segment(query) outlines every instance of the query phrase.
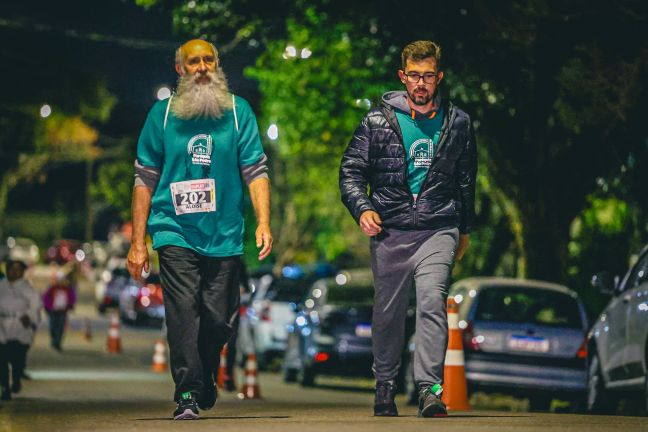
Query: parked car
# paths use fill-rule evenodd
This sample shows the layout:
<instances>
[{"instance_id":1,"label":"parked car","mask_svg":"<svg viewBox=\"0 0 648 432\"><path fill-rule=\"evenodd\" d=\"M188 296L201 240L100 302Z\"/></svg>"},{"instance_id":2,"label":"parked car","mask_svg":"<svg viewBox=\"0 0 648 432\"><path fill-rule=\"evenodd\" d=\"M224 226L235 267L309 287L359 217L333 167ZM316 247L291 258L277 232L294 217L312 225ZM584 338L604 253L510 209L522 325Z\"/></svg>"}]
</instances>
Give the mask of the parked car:
<instances>
[{"instance_id":1,"label":"parked car","mask_svg":"<svg viewBox=\"0 0 648 432\"><path fill-rule=\"evenodd\" d=\"M332 375L370 375L373 358L371 346L371 330L372 310L374 287L370 271L359 272L342 272L334 278L320 279L313 284L301 305L300 310L289 329L288 345L285 353L283 365L285 382L299 381L304 386L314 385L316 375L325 374Z\"/></svg>"},{"instance_id":2,"label":"parked car","mask_svg":"<svg viewBox=\"0 0 648 432\"><path fill-rule=\"evenodd\" d=\"M299 307L299 311L292 325L288 327L289 337L283 364L284 381L289 382L297 381L304 386L313 386L317 375L329 375L367 377L372 376L372 320L374 289L372 273L370 269L356 269L339 272L334 278L318 279L307 292ZM407 337L413 332L415 311L413 302L408 310L405 327ZM401 390L404 373L397 378Z\"/></svg>"},{"instance_id":3,"label":"parked car","mask_svg":"<svg viewBox=\"0 0 648 432\"><path fill-rule=\"evenodd\" d=\"M109 308L118 308L121 294L126 288L135 283L131 278L126 266L126 260L122 258L117 259L115 258L109 261L108 266L101 274L95 288L97 297L99 301L98 306L98 311L103 314Z\"/></svg>"},{"instance_id":4,"label":"parked car","mask_svg":"<svg viewBox=\"0 0 648 432\"><path fill-rule=\"evenodd\" d=\"M251 302L251 306L248 310L253 338L254 347L260 369L265 369L272 360L283 355L286 347L287 335L287 326L293 322L295 318L297 306L306 290L313 281L312 277L308 275L299 267L290 266L283 269L282 277L274 277L267 275L260 278L253 294Z\"/></svg>"},{"instance_id":5,"label":"parked car","mask_svg":"<svg viewBox=\"0 0 648 432\"><path fill-rule=\"evenodd\" d=\"M39 249L34 240L22 237L7 237L6 244L6 253L8 258L21 261L28 265L32 265L38 263L39 259Z\"/></svg>"},{"instance_id":6,"label":"parked car","mask_svg":"<svg viewBox=\"0 0 648 432\"><path fill-rule=\"evenodd\" d=\"M127 287L121 291L119 302L119 309L122 320L128 323L135 324L141 324L152 323L161 325L164 319L165 315L163 296L159 275L152 274L148 276L143 284L132 279L130 279Z\"/></svg>"},{"instance_id":7,"label":"parked car","mask_svg":"<svg viewBox=\"0 0 648 432\"><path fill-rule=\"evenodd\" d=\"M618 284L609 273L600 273L593 278L593 282L602 292L613 296L594 324L588 335L587 407L590 412L599 413L615 413L620 397L630 397L641 402L644 413L648 413L648 245L643 248L635 265L631 267Z\"/></svg>"},{"instance_id":8,"label":"parked car","mask_svg":"<svg viewBox=\"0 0 648 432\"><path fill-rule=\"evenodd\" d=\"M462 330L466 378L469 392L479 391L506 394L529 399L530 410L549 410L553 398L571 400L573 409L579 410L583 408L586 389L586 364L587 350L586 337L588 326L584 305L575 292L564 286L541 281L503 278L470 278L459 281L452 286L449 295L453 296L459 307L459 326ZM408 368L408 390L411 401L415 396L411 363L413 356L409 355ZM414 337L410 344L410 351L414 352Z\"/></svg>"}]
</instances>

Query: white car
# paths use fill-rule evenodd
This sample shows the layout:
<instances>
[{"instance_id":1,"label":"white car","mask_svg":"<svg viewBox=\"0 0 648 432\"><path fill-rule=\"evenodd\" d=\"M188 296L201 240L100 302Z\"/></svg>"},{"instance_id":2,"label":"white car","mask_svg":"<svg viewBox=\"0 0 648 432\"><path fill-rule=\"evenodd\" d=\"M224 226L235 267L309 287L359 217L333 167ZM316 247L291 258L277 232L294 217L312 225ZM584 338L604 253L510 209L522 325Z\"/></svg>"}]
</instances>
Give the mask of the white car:
<instances>
[{"instance_id":1,"label":"white car","mask_svg":"<svg viewBox=\"0 0 648 432\"><path fill-rule=\"evenodd\" d=\"M282 356L286 348L288 335L287 326L293 323L296 316L297 304L301 301L302 297L312 280L302 276L294 278L284 277L274 278L270 275L266 275L257 280L251 306L248 310L254 347L260 368L265 369L273 359Z\"/></svg>"},{"instance_id":2,"label":"white car","mask_svg":"<svg viewBox=\"0 0 648 432\"><path fill-rule=\"evenodd\" d=\"M596 321L588 335L588 390L587 407L590 412L603 413L615 413L621 396L641 401L644 413L648 413L648 245L643 248L636 263L618 284L610 274L605 272L597 274L593 279L592 283L604 293L614 295Z\"/></svg>"}]
</instances>

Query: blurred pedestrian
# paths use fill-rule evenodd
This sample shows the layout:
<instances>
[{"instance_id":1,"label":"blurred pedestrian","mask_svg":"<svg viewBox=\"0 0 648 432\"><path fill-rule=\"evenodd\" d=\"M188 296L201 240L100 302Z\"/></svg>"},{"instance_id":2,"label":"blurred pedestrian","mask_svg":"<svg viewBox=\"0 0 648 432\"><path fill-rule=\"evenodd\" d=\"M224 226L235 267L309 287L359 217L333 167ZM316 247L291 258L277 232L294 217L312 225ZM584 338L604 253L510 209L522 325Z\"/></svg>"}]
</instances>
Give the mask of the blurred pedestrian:
<instances>
[{"instance_id":1,"label":"blurred pedestrian","mask_svg":"<svg viewBox=\"0 0 648 432\"><path fill-rule=\"evenodd\" d=\"M406 311L411 288L415 285L417 306L416 319L416 345L414 357L414 377L419 389L419 416L430 417L446 415L446 408L441 399L448 329L446 305L450 275L455 259L461 259L469 244L469 235L474 217L474 200L477 165L475 137L469 116L451 102L441 97L438 90L443 78L440 61L441 47L432 41L417 41L406 46L402 52L402 69L397 72L405 90L385 93L381 105L370 110L357 129L342 158L339 181L342 199L364 233L370 237L371 261L375 287L372 327L374 360L373 369L376 380L374 416L397 416L398 412L394 401L395 385L404 344Z\"/></svg>"},{"instance_id":2,"label":"blurred pedestrian","mask_svg":"<svg viewBox=\"0 0 648 432\"><path fill-rule=\"evenodd\" d=\"M26 364L27 352L34 339L36 330L40 320L40 299L38 293L24 277L26 266L22 261L8 259L5 263L6 271L6 278L0 280L0 372L1 400L11 400L11 392L18 393L21 389L21 380ZM11 374L8 372L11 367Z\"/></svg>"},{"instance_id":3,"label":"blurred pedestrian","mask_svg":"<svg viewBox=\"0 0 648 432\"><path fill-rule=\"evenodd\" d=\"M50 285L43 296L43 306L48 315L51 340L51 346L57 351L62 352L62 342L65 330L67 320L68 312L74 308L76 301L76 293L74 288L70 282L69 276L59 271L56 276L56 281Z\"/></svg>"},{"instance_id":4,"label":"blurred pedestrian","mask_svg":"<svg viewBox=\"0 0 648 432\"><path fill-rule=\"evenodd\" d=\"M239 305L239 266L243 248L243 188L247 185L257 219L256 245L261 248L259 259L264 259L271 252L272 240L270 225L270 186L265 158L254 113L245 99L230 94L215 46L203 40L190 40L177 50L175 67L179 77L176 93L166 100L157 102L150 111L138 141L133 198L133 226L132 243L128 256L128 268L134 278L140 279L142 270L148 270L148 253L145 237L147 227L159 256L161 283L164 294L168 341L170 349L171 371L175 384L174 399L178 405L173 414L174 419L198 419L199 409L210 409L216 402L215 380L219 365L220 351L231 336Z\"/></svg>"}]
</instances>

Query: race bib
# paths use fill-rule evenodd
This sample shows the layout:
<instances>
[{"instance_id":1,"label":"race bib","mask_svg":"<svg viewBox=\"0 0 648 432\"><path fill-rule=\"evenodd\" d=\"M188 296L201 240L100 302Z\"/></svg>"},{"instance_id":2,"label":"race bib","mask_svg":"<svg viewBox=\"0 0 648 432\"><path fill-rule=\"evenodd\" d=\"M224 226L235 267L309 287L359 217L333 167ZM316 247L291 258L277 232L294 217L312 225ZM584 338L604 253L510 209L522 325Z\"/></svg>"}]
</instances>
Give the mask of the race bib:
<instances>
[{"instance_id":1,"label":"race bib","mask_svg":"<svg viewBox=\"0 0 648 432\"><path fill-rule=\"evenodd\" d=\"M57 290L54 294L53 302L53 306L52 306L55 311L63 311L67 309L68 303L68 297L66 292L61 290Z\"/></svg>"},{"instance_id":2,"label":"race bib","mask_svg":"<svg viewBox=\"0 0 648 432\"><path fill-rule=\"evenodd\" d=\"M214 212L216 209L215 184L214 179L198 179L186 181L171 183L170 188L176 215L205 212Z\"/></svg>"}]
</instances>

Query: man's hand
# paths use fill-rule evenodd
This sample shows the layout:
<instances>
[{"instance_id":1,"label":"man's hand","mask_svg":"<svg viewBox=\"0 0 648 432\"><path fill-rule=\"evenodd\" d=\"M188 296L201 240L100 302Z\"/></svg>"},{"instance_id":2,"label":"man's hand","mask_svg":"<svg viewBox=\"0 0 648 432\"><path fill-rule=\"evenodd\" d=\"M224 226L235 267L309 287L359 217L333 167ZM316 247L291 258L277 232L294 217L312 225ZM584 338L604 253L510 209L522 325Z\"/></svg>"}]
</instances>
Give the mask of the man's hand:
<instances>
[{"instance_id":1,"label":"man's hand","mask_svg":"<svg viewBox=\"0 0 648 432\"><path fill-rule=\"evenodd\" d=\"M362 230L366 235L370 236L374 236L378 234L382 231L381 225L382 221L378 213L372 210L367 210L362 213L360 217L359 224Z\"/></svg>"},{"instance_id":2,"label":"man's hand","mask_svg":"<svg viewBox=\"0 0 648 432\"><path fill-rule=\"evenodd\" d=\"M271 230L269 224L263 223L258 225L255 234L256 240L256 244L257 248L262 248L259 254L258 258L260 261L266 258L270 253L272 249L273 240Z\"/></svg>"},{"instance_id":3,"label":"man's hand","mask_svg":"<svg viewBox=\"0 0 648 432\"><path fill-rule=\"evenodd\" d=\"M142 280L142 268L145 272L149 272L149 263L148 250L145 244L131 244L131 246L127 256L127 268L132 278L136 280Z\"/></svg>"},{"instance_id":4,"label":"man's hand","mask_svg":"<svg viewBox=\"0 0 648 432\"><path fill-rule=\"evenodd\" d=\"M469 234L461 234L459 238L459 243L457 247L455 255L457 261L461 261L465 253L469 246L470 242L470 238Z\"/></svg>"}]
</instances>

